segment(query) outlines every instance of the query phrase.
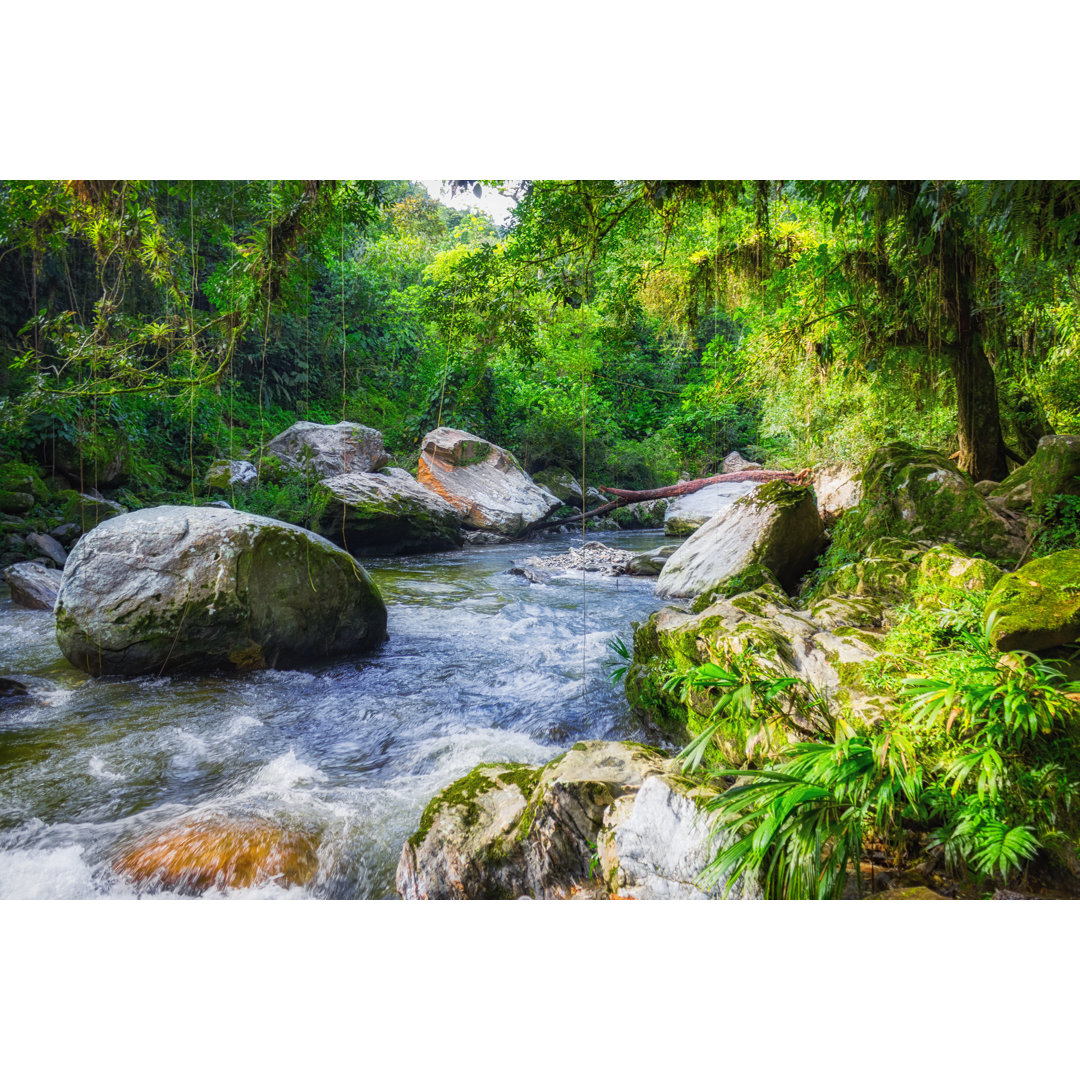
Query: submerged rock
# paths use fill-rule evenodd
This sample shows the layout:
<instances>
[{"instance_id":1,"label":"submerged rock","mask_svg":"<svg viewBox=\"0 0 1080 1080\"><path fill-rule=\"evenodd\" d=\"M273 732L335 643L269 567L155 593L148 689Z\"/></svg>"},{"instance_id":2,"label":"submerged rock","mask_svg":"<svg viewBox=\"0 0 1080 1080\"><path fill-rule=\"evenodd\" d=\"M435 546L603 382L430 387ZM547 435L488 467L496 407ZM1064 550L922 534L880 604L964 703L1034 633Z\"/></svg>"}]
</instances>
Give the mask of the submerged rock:
<instances>
[{"instance_id":1,"label":"submerged rock","mask_svg":"<svg viewBox=\"0 0 1080 1080\"><path fill-rule=\"evenodd\" d=\"M210 889L249 888L272 882L284 886L299 886L309 883L318 871L315 838L260 819L235 820L211 818L182 821L130 842L113 860L112 870L144 888L160 887L187 893L201 893Z\"/></svg>"},{"instance_id":2,"label":"submerged rock","mask_svg":"<svg viewBox=\"0 0 1080 1080\"><path fill-rule=\"evenodd\" d=\"M665 597L687 597L699 595L754 564L760 564L775 573L785 587L789 588L809 569L825 542L823 526L815 505L813 491L778 480L766 484L723 509L692 535L667 562L657 581L657 595Z\"/></svg>"},{"instance_id":3,"label":"submerged rock","mask_svg":"<svg viewBox=\"0 0 1080 1080\"><path fill-rule=\"evenodd\" d=\"M21 562L9 567L3 572L3 579L10 589L12 601L20 606L32 609L53 611L62 578L60 571L46 568L39 563L29 562Z\"/></svg>"},{"instance_id":4,"label":"submerged rock","mask_svg":"<svg viewBox=\"0 0 1080 1080\"><path fill-rule=\"evenodd\" d=\"M1028 563L1015 572L1003 575L991 593L985 608L991 640L1000 651L1024 650L1037 651L1080 641L1080 549L1068 549Z\"/></svg>"},{"instance_id":5,"label":"submerged rock","mask_svg":"<svg viewBox=\"0 0 1080 1080\"><path fill-rule=\"evenodd\" d=\"M483 764L442 792L426 807L417 832L404 846L397 872L397 890L405 899L512 899L527 896L550 899L614 895L646 897L706 895L692 883L715 849L699 802L716 791L694 792L673 775L673 763L655 750L628 743L591 741L579 743L541 768L518 764Z\"/></svg>"},{"instance_id":6,"label":"submerged rock","mask_svg":"<svg viewBox=\"0 0 1080 1080\"><path fill-rule=\"evenodd\" d=\"M530 525L545 519L562 504L557 498L534 483L506 450L467 432L441 426L423 437L417 477L420 483L461 511L467 528L516 537Z\"/></svg>"},{"instance_id":7,"label":"submerged rock","mask_svg":"<svg viewBox=\"0 0 1080 1080\"><path fill-rule=\"evenodd\" d=\"M726 509L739 499L757 490L762 484L757 481L714 483L688 495L684 495L669 501L665 513L663 525L666 536L675 537L689 536L721 511Z\"/></svg>"},{"instance_id":8,"label":"submerged rock","mask_svg":"<svg viewBox=\"0 0 1080 1080\"><path fill-rule=\"evenodd\" d=\"M262 517L216 508L163 506L131 513L104 523L80 539L68 559L56 604L56 640L70 663L94 675L129 675L230 666L241 669L298 666L334 656L371 650L386 640L386 609L375 585L347 553L306 529Z\"/></svg>"},{"instance_id":9,"label":"submerged rock","mask_svg":"<svg viewBox=\"0 0 1080 1080\"><path fill-rule=\"evenodd\" d=\"M362 473L375 471L384 467L390 460L384 449L382 434L377 430L354 423L343 421L331 426L301 420L270 441L265 448L265 453L291 468L309 471L322 478L348 473Z\"/></svg>"},{"instance_id":10,"label":"submerged rock","mask_svg":"<svg viewBox=\"0 0 1080 1080\"><path fill-rule=\"evenodd\" d=\"M461 524L463 516L461 511L416 481L403 469L389 469L379 473L349 473L321 481L321 487L331 495L331 501L320 519L319 532L356 555L371 554L408 554L449 550L462 546Z\"/></svg>"}]
</instances>

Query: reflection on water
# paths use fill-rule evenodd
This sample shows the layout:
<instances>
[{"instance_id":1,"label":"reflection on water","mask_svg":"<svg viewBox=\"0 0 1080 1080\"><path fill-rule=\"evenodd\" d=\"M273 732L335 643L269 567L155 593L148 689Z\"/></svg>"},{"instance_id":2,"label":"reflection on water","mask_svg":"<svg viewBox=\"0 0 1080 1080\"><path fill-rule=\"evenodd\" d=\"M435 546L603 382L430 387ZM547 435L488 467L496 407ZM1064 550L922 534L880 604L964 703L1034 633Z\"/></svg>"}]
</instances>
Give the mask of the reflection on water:
<instances>
[{"instance_id":1,"label":"reflection on water","mask_svg":"<svg viewBox=\"0 0 1080 1080\"><path fill-rule=\"evenodd\" d=\"M51 614L19 609L0 593L0 676L15 677L31 690L26 703L0 702L0 898L131 896L135 890L110 869L117 849L134 838L192 814L265 819L316 838L319 868L312 884L287 890L273 883L228 892L229 897L390 897L399 852L432 794L482 761L544 762L580 738L649 738L630 718L620 688L608 684L609 639L630 636L630 624L657 607L651 580L567 573L541 586L504 573L513 561L567 549L570 539L559 537L534 543L364 562L388 602L390 641L375 654L311 671L273 671L245 675L94 680L70 667L54 643ZM641 551L662 543L659 532L610 534L604 542Z\"/></svg>"}]
</instances>

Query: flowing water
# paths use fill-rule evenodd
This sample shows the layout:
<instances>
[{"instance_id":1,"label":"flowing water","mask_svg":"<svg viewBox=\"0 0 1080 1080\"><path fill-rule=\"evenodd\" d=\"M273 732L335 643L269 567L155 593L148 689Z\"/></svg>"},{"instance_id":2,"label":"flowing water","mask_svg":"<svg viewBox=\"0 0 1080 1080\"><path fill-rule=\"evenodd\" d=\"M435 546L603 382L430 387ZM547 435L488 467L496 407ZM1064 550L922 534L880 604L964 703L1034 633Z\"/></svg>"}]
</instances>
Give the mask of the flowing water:
<instances>
[{"instance_id":1,"label":"flowing water","mask_svg":"<svg viewBox=\"0 0 1080 1080\"><path fill-rule=\"evenodd\" d=\"M568 549L566 536L530 543L364 562L388 604L390 641L372 655L304 671L270 671L241 675L92 679L67 664L54 641L51 614L18 608L0 591L0 675L16 678L31 689L28 701L0 700L0 898L75 898L136 895L135 888L111 869L116 852L133 839L193 815L264 820L317 837L318 871L309 885L288 888L275 883L206 893L211 896L393 898L395 869L401 849L431 796L484 760L543 763L582 738L650 740L631 718L620 688L609 684L612 636L630 640L631 624L660 606L653 594L654 580L567 572L542 585L505 573L515 561ZM610 545L644 551L663 542L659 532L603 534Z\"/></svg>"}]
</instances>

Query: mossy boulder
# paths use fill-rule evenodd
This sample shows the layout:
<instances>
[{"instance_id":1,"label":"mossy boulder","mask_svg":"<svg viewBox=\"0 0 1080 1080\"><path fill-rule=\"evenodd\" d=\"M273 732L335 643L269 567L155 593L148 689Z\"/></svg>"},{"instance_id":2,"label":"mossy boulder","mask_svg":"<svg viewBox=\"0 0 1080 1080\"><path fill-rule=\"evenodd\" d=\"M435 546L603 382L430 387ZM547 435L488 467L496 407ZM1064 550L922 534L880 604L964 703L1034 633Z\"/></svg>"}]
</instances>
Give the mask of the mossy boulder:
<instances>
[{"instance_id":1,"label":"mossy boulder","mask_svg":"<svg viewBox=\"0 0 1080 1080\"><path fill-rule=\"evenodd\" d=\"M914 588L918 575L918 566L902 559L882 557L871 557L858 562L855 567L858 583L856 589L856 595L881 598L890 602L899 602L910 596Z\"/></svg>"},{"instance_id":2,"label":"mossy boulder","mask_svg":"<svg viewBox=\"0 0 1080 1080\"><path fill-rule=\"evenodd\" d=\"M81 487L113 487L127 482L133 471L132 449L127 434L118 426L112 426L102 422L96 430L83 432L75 441L62 437L47 440L39 444L36 455L49 473L61 475Z\"/></svg>"},{"instance_id":3,"label":"mossy boulder","mask_svg":"<svg viewBox=\"0 0 1080 1080\"><path fill-rule=\"evenodd\" d=\"M628 743L582 742L540 768L519 764L482 764L439 794L425 809L418 829L403 848L397 871L397 890L405 899L512 899L517 897L566 898L580 891L600 888L591 866L597 837L606 809L627 792L638 789L646 776L665 769L665 758L654 750Z\"/></svg>"},{"instance_id":4,"label":"mossy boulder","mask_svg":"<svg viewBox=\"0 0 1080 1080\"><path fill-rule=\"evenodd\" d=\"M28 492L8 491L0 490L0 512L12 515L21 516L26 514L33 509L35 502L34 496Z\"/></svg>"},{"instance_id":5,"label":"mossy boulder","mask_svg":"<svg viewBox=\"0 0 1080 1080\"><path fill-rule=\"evenodd\" d=\"M376 587L349 554L312 532L271 519L218 508L162 506L130 513L104 522L79 540L68 557L56 604L56 634L61 650L72 664L94 675L131 675L213 668L293 667L375 648L386 638L386 608Z\"/></svg>"},{"instance_id":6,"label":"mossy boulder","mask_svg":"<svg viewBox=\"0 0 1080 1080\"><path fill-rule=\"evenodd\" d=\"M307 471L318 477L325 478L346 473L362 473L380 469L387 465L389 458L384 448L382 434L376 430L359 424L343 421L331 426L300 420L266 444L264 454L275 458L290 469Z\"/></svg>"},{"instance_id":7,"label":"mossy boulder","mask_svg":"<svg viewBox=\"0 0 1080 1080\"><path fill-rule=\"evenodd\" d=\"M985 556L997 561L1016 561L1027 545L1025 522L997 511L975 490L974 483L943 454L897 441L881 447L873 453L861 472L863 496L858 506L844 515L834 532L834 542L851 551L864 551L872 540L885 537L953 544L965 554Z\"/></svg>"},{"instance_id":8,"label":"mossy boulder","mask_svg":"<svg viewBox=\"0 0 1080 1080\"><path fill-rule=\"evenodd\" d=\"M948 606L950 598L959 593L967 594L991 590L1005 573L989 560L967 557L952 545L938 545L926 552L918 566L918 601L920 606Z\"/></svg>"},{"instance_id":9,"label":"mossy boulder","mask_svg":"<svg viewBox=\"0 0 1080 1080\"><path fill-rule=\"evenodd\" d=\"M1001 651L1024 650L1039 651L1080 641L1080 549L1068 549L1028 563L1015 572L1006 574L999 580L988 598L985 611L993 644Z\"/></svg>"},{"instance_id":10,"label":"mossy boulder","mask_svg":"<svg viewBox=\"0 0 1080 1080\"><path fill-rule=\"evenodd\" d=\"M450 550L462 546L462 511L420 484L402 469L393 468L377 473L351 473L329 478L321 482L321 487L328 495L327 505L319 521L318 531L355 555L382 554L407 554Z\"/></svg>"},{"instance_id":11,"label":"mossy boulder","mask_svg":"<svg viewBox=\"0 0 1080 1080\"><path fill-rule=\"evenodd\" d=\"M881 600L873 597L853 595L831 595L811 605L810 615L813 622L825 630L833 630L840 627L881 627L884 616L884 606Z\"/></svg>"},{"instance_id":12,"label":"mossy boulder","mask_svg":"<svg viewBox=\"0 0 1080 1080\"><path fill-rule=\"evenodd\" d=\"M126 508L121 504L113 500L68 489L60 494L61 514L64 521L76 524L81 532L88 532L104 521L126 513Z\"/></svg>"},{"instance_id":13,"label":"mossy boulder","mask_svg":"<svg viewBox=\"0 0 1080 1080\"><path fill-rule=\"evenodd\" d=\"M659 528L664 525L665 517L670 500L664 499L655 499L630 504L616 508L607 515L607 520L624 529L648 529ZM601 518L597 521L603 522L606 518Z\"/></svg>"},{"instance_id":14,"label":"mossy boulder","mask_svg":"<svg viewBox=\"0 0 1080 1080\"><path fill-rule=\"evenodd\" d=\"M723 509L692 535L668 561L657 582L657 595L665 597L696 597L756 564L770 569L785 589L791 589L812 564L825 543L824 529L816 508L812 489L777 480L766 484Z\"/></svg>"},{"instance_id":15,"label":"mossy boulder","mask_svg":"<svg viewBox=\"0 0 1080 1080\"><path fill-rule=\"evenodd\" d=\"M729 598L739 594L768 589L775 590L769 597L776 602L788 605L790 601L775 575L769 568L758 563L754 563L744 569L720 581L706 592L696 597L691 606L692 613L698 613L720 600Z\"/></svg>"},{"instance_id":16,"label":"mossy boulder","mask_svg":"<svg viewBox=\"0 0 1080 1080\"><path fill-rule=\"evenodd\" d=\"M1040 512L1052 495L1080 496L1080 435L1048 435L1040 439L1035 453L1026 463L1015 470L992 491L991 498L1010 510Z\"/></svg>"},{"instance_id":17,"label":"mossy boulder","mask_svg":"<svg viewBox=\"0 0 1080 1080\"><path fill-rule=\"evenodd\" d=\"M211 489L226 491L236 488L245 489L254 486L258 481L258 470L252 462L240 460L218 459L211 464L205 476L205 482Z\"/></svg>"},{"instance_id":18,"label":"mossy boulder","mask_svg":"<svg viewBox=\"0 0 1080 1080\"><path fill-rule=\"evenodd\" d=\"M534 483L545 488L555 497L567 505L580 509L590 506L598 505L607 500L594 488L588 487L583 495L579 478L574 477L567 469L551 468L533 474L532 479Z\"/></svg>"}]
</instances>

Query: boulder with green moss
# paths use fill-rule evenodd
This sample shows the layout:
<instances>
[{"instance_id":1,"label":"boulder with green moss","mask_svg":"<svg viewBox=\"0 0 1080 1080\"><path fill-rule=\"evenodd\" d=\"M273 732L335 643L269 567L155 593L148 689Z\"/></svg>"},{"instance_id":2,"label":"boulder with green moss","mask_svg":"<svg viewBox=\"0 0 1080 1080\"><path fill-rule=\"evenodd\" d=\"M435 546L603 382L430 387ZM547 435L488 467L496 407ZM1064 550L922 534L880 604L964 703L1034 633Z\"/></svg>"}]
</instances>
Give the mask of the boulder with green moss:
<instances>
[{"instance_id":1,"label":"boulder with green moss","mask_svg":"<svg viewBox=\"0 0 1080 1080\"><path fill-rule=\"evenodd\" d=\"M387 465L389 458L384 448L382 434L377 430L358 424L345 421L330 425L299 421L266 444L265 454L275 458L288 468L304 470L322 478L348 473L361 473L377 470Z\"/></svg>"},{"instance_id":2,"label":"boulder with green moss","mask_svg":"<svg viewBox=\"0 0 1080 1080\"><path fill-rule=\"evenodd\" d=\"M921 606L948 605L949 598L958 593L968 594L992 590L1003 575L1003 571L988 560L964 556L955 546L945 544L932 547L922 558L918 566L918 601Z\"/></svg>"},{"instance_id":3,"label":"boulder with green moss","mask_svg":"<svg viewBox=\"0 0 1080 1080\"><path fill-rule=\"evenodd\" d=\"M676 764L655 750L632 743L591 741L578 744L542 767L517 764L483 764L447 788L427 805L415 834L404 846L397 870L397 891L405 899L607 898L704 898L721 894L723 880L708 894L695 884L722 838L712 836L704 804L718 793L715 788L697 786L682 779ZM757 891L738 882L735 895L755 895Z\"/></svg>"},{"instance_id":4,"label":"boulder with green moss","mask_svg":"<svg viewBox=\"0 0 1080 1080\"><path fill-rule=\"evenodd\" d=\"M206 474L205 482L209 487L218 490L244 489L254 486L258 481L258 472L256 467L251 461L223 459L213 461Z\"/></svg>"},{"instance_id":5,"label":"boulder with green moss","mask_svg":"<svg viewBox=\"0 0 1080 1080\"><path fill-rule=\"evenodd\" d=\"M450 550L462 546L462 511L421 485L404 470L395 468L376 473L350 473L328 478L319 485L327 495L326 506L319 520L318 531L354 555L385 554L409 554Z\"/></svg>"},{"instance_id":6,"label":"boulder with green moss","mask_svg":"<svg viewBox=\"0 0 1080 1080\"><path fill-rule=\"evenodd\" d=\"M1026 522L1014 514L1001 513L976 491L971 479L943 454L898 442L880 447L870 458L860 475L864 495L857 507L847 512L835 528L834 542L850 551L865 551L871 541L880 537L903 538L931 543L952 543L965 554L985 556L996 561L1015 561L1027 547Z\"/></svg>"},{"instance_id":7,"label":"boulder with green moss","mask_svg":"<svg viewBox=\"0 0 1080 1080\"><path fill-rule=\"evenodd\" d=\"M988 598L985 611L992 643L1001 651L1023 650L1039 651L1080 641L1080 549L1068 549L1028 563L1015 572L1006 574L999 580Z\"/></svg>"},{"instance_id":8,"label":"boulder with green moss","mask_svg":"<svg viewBox=\"0 0 1080 1080\"><path fill-rule=\"evenodd\" d=\"M64 520L76 524L80 532L88 532L102 522L126 513L126 508L114 500L72 490L68 490L60 494L61 512Z\"/></svg>"},{"instance_id":9,"label":"boulder with green moss","mask_svg":"<svg viewBox=\"0 0 1080 1080\"><path fill-rule=\"evenodd\" d=\"M786 589L790 589L810 567L825 543L824 529L816 508L812 489L777 480L766 484L723 509L692 535L668 561L657 582L657 595L665 597L691 597L712 590L721 583L757 564L769 569Z\"/></svg>"},{"instance_id":10,"label":"boulder with green moss","mask_svg":"<svg viewBox=\"0 0 1080 1080\"><path fill-rule=\"evenodd\" d=\"M600 505L609 499L593 487L587 487L583 496L580 480L565 469L551 468L533 474L532 479L534 483L544 488L568 506L573 506L579 509Z\"/></svg>"},{"instance_id":11,"label":"boulder with green moss","mask_svg":"<svg viewBox=\"0 0 1080 1080\"><path fill-rule=\"evenodd\" d=\"M990 493L991 505L997 504L1012 511L1032 510L1036 514L1044 508L1049 498L1055 495L1080 496L1080 435L1048 435L1040 439L1035 453L1026 463L1015 470Z\"/></svg>"},{"instance_id":12,"label":"boulder with green moss","mask_svg":"<svg viewBox=\"0 0 1080 1080\"><path fill-rule=\"evenodd\" d=\"M271 519L219 508L162 506L111 518L81 538L68 557L56 604L56 634L61 650L72 664L94 675L132 675L213 668L294 667L375 648L386 639L386 608L376 587L352 557L315 533Z\"/></svg>"}]
</instances>

